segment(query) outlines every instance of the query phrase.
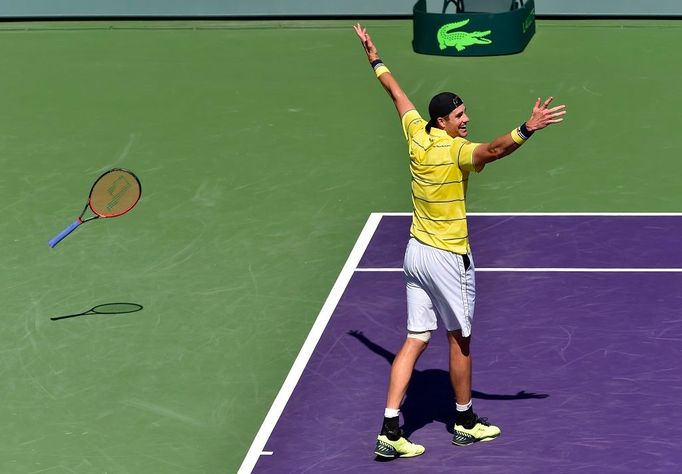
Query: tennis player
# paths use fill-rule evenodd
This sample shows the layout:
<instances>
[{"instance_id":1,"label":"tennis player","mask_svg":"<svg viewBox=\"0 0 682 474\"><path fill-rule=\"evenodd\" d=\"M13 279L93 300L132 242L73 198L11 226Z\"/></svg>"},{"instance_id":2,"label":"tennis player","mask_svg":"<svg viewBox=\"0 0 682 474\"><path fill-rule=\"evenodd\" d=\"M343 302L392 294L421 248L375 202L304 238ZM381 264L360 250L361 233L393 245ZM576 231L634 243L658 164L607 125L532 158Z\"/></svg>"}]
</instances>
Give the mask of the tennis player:
<instances>
[{"instance_id":1,"label":"tennis player","mask_svg":"<svg viewBox=\"0 0 682 474\"><path fill-rule=\"evenodd\" d=\"M518 149L537 131L563 120L565 105L550 107L553 98L537 100L527 121L489 143L475 143L467 140L469 119L464 102L458 95L451 92L439 93L430 100L428 122L422 118L381 59L366 29L358 23L354 28L361 41L374 72L396 107L407 142L410 163L413 209L411 229L404 260L407 296L407 337L392 365L382 429L376 440L375 455L383 457L411 457L421 455L425 448L406 439L399 426L400 409L416 362L425 349L440 319L447 330L450 354L450 378L454 390L456 414L452 443L461 446L494 439L501 434L500 429L474 413L472 405L472 363L470 345L475 296L474 264L468 238L465 201L468 177L471 172L481 172L486 164L504 157Z\"/></svg>"}]
</instances>

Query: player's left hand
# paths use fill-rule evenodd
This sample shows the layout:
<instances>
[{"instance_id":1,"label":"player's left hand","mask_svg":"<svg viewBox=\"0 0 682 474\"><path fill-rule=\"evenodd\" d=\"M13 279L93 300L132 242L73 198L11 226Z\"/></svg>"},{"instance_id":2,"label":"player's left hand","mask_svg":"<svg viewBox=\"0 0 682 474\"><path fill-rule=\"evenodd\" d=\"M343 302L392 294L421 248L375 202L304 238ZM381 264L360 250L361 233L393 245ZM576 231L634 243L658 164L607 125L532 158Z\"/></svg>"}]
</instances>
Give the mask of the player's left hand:
<instances>
[{"instance_id":1,"label":"player's left hand","mask_svg":"<svg viewBox=\"0 0 682 474\"><path fill-rule=\"evenodd\" d=\"M535 104L530 117L526 124L529 131L534 131L542 129L552 124L563 122L563 117L562 116L566 114L565 105L560 105L549 108L550 105L554 98L551 96L544 101L538 98Z\"/></svg>"}]
</instances>

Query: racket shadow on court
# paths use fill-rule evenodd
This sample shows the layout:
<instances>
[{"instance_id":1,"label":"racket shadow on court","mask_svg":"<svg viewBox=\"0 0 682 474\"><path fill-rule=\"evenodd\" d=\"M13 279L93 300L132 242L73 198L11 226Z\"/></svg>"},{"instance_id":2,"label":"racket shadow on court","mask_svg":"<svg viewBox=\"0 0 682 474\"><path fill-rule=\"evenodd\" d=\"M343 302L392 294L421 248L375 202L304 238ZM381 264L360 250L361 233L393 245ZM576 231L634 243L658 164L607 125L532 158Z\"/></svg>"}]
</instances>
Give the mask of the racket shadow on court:
<instances>
[{"instance_id":1,"label":"racket shadow on court","mask_svg":"<svg viewBox=\"0 0 682 474\"><path fill-rule=\"evenodd\" d=\"M448 432L452 434L455 421L455 409L453 392L448 371L440 369L415 370L414 370L401 411L404 418L404 424L402 428L407 438L417 430L433 422L439 422L444 424ZM515 394L493 394L472 390L472 398L490 400L511 400L542 399L547 398L549 394L533 393L522 390ZM356 339L371 351L386 360L391 366L396 355L372 341L359 331L349 331L348 334Z\"/></svg>"},{"instance_id":2,"label":"racket shadow on court","mask_svg":"<svg viewBox=\"0 0 682 474\"><path fill-rule=\"evenodd\" d=\"M117 315L137 312L143 309L142 305L135 303L107 303L103 304L97 305L88 310L80 313L66 315L53 317L49 319L53 321L90 315Z\"/></svg>"}]
</instances>

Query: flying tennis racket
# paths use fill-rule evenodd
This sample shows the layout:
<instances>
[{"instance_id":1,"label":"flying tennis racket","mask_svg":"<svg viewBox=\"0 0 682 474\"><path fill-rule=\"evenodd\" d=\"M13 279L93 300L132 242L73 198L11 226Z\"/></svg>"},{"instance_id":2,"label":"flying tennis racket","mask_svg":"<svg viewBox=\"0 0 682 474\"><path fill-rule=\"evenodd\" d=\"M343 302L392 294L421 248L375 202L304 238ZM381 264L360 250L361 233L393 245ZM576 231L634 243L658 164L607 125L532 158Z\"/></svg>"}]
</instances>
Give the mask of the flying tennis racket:
<instances>
[{"instance_id":1,"label":"flying tennis racket","mask_svg":"<svg viewBox=\"0 0 682 474\"><path fill-rule=\"evenodd\" d=\"M96 180L91 189L88 200L79 217L69 226L48 242L50 247L54 248L57 244L83 223L99 218L108 218L120 216L131 210L137 203L141 196L141 185L139 180L131 171L123 169L113 169L104 173ZM86 218L83 217L89 207L93 215Z\"/></svg>"}]
</instances>

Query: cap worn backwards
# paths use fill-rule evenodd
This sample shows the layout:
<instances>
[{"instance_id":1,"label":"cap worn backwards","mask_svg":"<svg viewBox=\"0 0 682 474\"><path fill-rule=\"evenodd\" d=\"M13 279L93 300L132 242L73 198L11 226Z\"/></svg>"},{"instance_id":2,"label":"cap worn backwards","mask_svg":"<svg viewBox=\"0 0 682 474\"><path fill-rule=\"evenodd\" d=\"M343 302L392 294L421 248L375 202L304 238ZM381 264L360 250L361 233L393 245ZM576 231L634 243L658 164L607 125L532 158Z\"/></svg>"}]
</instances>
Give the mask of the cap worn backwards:
<instances>
[{"instance_id":1,"label":"cap worn backwards","mask_svg":"<svg viewBox=\"0 0 682 474\"><path fill-rule=\"evenodd\" d=\"M434 96L429 103L429 113L430 119L426 126L427 130L435 126L438 118L446 116L463 103L462 99L457 94L450 92L443 92Z\"/></svg>"}]
</instances>

